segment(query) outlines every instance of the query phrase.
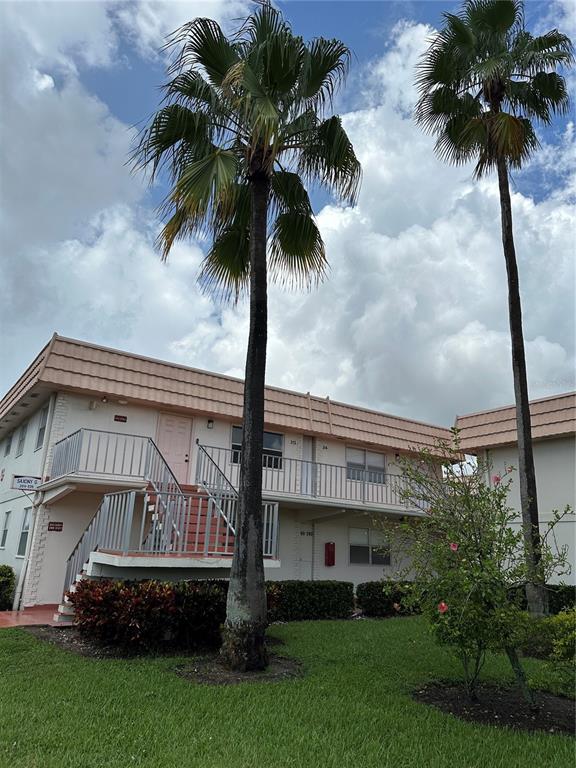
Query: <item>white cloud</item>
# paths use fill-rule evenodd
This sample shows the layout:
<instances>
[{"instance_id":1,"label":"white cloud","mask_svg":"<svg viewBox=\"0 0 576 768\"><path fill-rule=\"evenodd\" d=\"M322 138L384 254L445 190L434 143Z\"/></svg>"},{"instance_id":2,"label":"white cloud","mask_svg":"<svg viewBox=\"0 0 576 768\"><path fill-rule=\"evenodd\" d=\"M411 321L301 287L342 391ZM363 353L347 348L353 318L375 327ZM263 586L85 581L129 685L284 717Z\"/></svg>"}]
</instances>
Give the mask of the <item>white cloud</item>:
<instances>
[{"instance_id":1,"label":"white cloud","mask_svg":"<svg viewBox=\"0 0 576 768\"><path fill-rule=\"evenodd\" d=\"M158 57L158 51L166 41L166 37L185 23L197 17L206 17L215 19L224 25L229 21L243 15L248 4L243 0L169 0L134 0L127 3L113 5L113 14L122 32L135 46L143 57L148 58Z\"/></svg>"},{"instance_id":2,"label":"white cloud","mask_svg":"<svg viewBox=\"0 0 576 768\"><path fill-rule=\"evenodd\" d=\"M318 217L333 270L319 290L305 295L270 289L269 382L367 405L411 417L450 423L456 414L513 401L506 303L506 279L500 240L498 191L493 179L473 183L470 168L451 169L434 158L432 138L423 135L410 118L413 67L430 31L426 26L403 23L381 58L356 80L364 83L355 110L343 117L364 166L364 183L357 208L324 207ZM202 252L195 244L177 246L167 266L161 264L152 244L159 224L143 203L143 187L124 167L131 134L101 102L84 89L77 75L78 65L113 66L111 46L132 18L135 22L133 43L148 56L176 11L168 4L142 3L93 13L94 37L63 13L52 19L51 45L33 24L33 14L17 21L28 29L5 50L11 74L2 115L4 135L19 136L7 155L3 179L11 197L3 203L4 247L9 254L0 283L6 388L53 331L205 368L242 376L247 332L247 306L220 308L198 291L195 280ZM515 190L513 200L531 391L534 397L574 387L573 225L574 211L569 184L573 129L568 127L561 148L544 147L530 172L565 167L539 203ZM91 53L78 53L78 39ZM103 43L106 28L113 37Z\"/></svg>"}]
</instances>

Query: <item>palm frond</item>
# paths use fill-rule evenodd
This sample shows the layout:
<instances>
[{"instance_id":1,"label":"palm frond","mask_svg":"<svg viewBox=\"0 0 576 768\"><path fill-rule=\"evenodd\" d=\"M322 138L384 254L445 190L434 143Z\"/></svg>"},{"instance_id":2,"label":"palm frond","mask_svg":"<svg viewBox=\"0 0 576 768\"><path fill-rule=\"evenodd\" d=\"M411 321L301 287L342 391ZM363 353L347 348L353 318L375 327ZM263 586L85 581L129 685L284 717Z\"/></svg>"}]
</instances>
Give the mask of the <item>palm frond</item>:
<instances>
[{"instance_id":1,"label":"palm frond","mask_svg":"<svg viewBox=\"0 0 576 768\"><path fill-rule=\"evenodd\" d=\"M150 178L153 180L164 161L172 164L172 174L179 175L183 154L187 157L204 154L211 145L213 131L208 115L204 112L194 112L180 104L170 104L158 111L149 126L141 133L139 142L130 158L135 169L151 168Z\"/></svg>"},{"instance_id":2,"label":"palm frond","mask_svg":"<svg viewBox=\"0 0 576 768\"><path fill-rule=\"evenodd\" d=\"M202 262L200 274L198 279L201 289L205 292L218 297L224 301L232 300L236 302L247 288L249 283L250 267L249 244L250 240L249 229L232 226L225 230L215 238L210 249Z\"/></svg>"},{"instance_id":3,"label":"palm frond","mask_svg":"<svg viewBox=\"0 0 576 768\"><path fill-rule=\"evenodd\" d=\"M171 73L178 73L187 68L202 67L211 83L216 86L220 86L231 66L238 61L238 54L234 47L225 36L217 22L208 18L197 18L178 29L169 39L165 48L172 48L181 46L181 50L169 71Z\"/></svg>"},{"instance_id":4,"label":"palm frond","mask_svg":"<svg viewBox=\"0 0 576 768\"><path fill-rule=\"evenodd\" d=\"M351 55L349 48L337 39L316 38L305 51L298 89L303 98L311 101L320 108L332 103L334 93L348 73Z\"/></svg>"},{"instance_id":5,"label":"palm frond","mask_svg":"<svg viewBox=\"0 0 576 768\"><path fill-rule=\"evenodd\" d=\"M351 142L342 126L341 119L336 115L318 124L317 128L307 138L306 144L301 149L298 160L298 170L308 180L313 183L317 181L332 191L343 200L355 203L361 178L361 166L357 159Z\"/></svg>"},{"instance_id":6,"label":"palm frond","mask_svg":"<svg viewBox=\"0 0 576 768\"><path fill-rule=\"evenodd\" d=\"M324 278L327 268L324 244L317 226L310 214L297 211L291 211L277 215L270 241L269 257L270 277L275 282L302 288L312 287Z\"/></svg>"}]
</instances>

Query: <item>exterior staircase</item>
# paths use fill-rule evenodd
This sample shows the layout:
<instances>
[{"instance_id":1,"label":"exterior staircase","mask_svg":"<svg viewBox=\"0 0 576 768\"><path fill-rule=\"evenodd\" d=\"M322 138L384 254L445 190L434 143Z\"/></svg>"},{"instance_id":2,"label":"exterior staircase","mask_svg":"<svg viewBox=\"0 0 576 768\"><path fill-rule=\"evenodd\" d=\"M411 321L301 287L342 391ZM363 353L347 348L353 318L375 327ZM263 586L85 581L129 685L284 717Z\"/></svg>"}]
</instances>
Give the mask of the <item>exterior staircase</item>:
<instances>
[{"instance_id":1,"label":"exterior staircase","mask_svg":"<svg viewBox=\"0 0 576 768\"><path fill-rule=\"evenodd\" d=\"M54 621L69 624L74 620L73 606L68 595L74 592L79 581L91 577L91 559L98 551L120 556L164 558L184 557L201 559L217 557L222 558L233 557L237 508L237 491L202 447L198 445L198 466L197 483L193 485L180 485L154 443L150 441L153 449L146 463L146 487L142 489L105 494L99 508L68 559L63 599L54 616ZM263 507L264 523L264 555L275 558L278 516L278 503L264 503Z\"/></svg>"}]
</instances>

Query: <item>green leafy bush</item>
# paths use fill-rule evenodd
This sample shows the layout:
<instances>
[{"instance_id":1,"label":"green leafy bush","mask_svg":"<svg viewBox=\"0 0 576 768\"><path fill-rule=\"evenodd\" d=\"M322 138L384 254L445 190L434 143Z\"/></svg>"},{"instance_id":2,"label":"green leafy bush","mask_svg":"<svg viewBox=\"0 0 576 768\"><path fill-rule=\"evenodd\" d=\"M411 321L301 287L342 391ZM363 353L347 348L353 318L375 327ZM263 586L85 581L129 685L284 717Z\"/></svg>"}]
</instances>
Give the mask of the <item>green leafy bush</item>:
<instances>
[{"instance_id":1,"label":"green leafy bush","mask_svg":"<svg viewBox=\"0 0 576 768\"><path fill-rule=\"evenodd\" d=\"M566 609L573 608L576 606L576 586L564 584L547 584L546 589L548 600L548 609L550 614L554 615ZM522 609L526 609L527 605L524 584L511 590L511 597Z\"/></svg>"},{"instance_id":2,"label":"green leafy bush","mask_svg":"<svg viewBox=\"0 0 576 768\"><path fill-rule=\"evenodd\" d=\"M0 610L10 610L12 607L16 582L14 570L9 565L0 565Z\"/></svg>"},{"instance_id":3,"label":"green leafy bush","mask_svg":"<svg viewBox=\"0 0 576 768\"><path fill-rule=\"evenodd\" d=\"M75 610L75 622L81 632L102 642L137 649L157 649L167 647L191 648L217 645L220 640L220 626L224 620L228 584L224 581L203 580L172 583L153 581L129 582L86 579L77 584L76 591L68 594Z\"/></svg>"},{"instance_id":4,"label":"green leafy bush","mask_svg":"<svg viewBox=\"0 0 576 768\"><path fill-rule=\"evenodd\" d=\"M551 657L558 661L575 663L576 659L576 608L566 610L562 611L556 615L545 620L551 626L552 640L552 650Z\"/></svg>"},{"instance_id":5,"label":"green leafy bush","mask_svg":"<svg viewBox=\"0 0 576 768\"><path fill-rule=\"evenodd\" d=\"M381 617L419 613L418 601L413 598L416 587L413 582L403 581L405 582L386 580L360 583L356 588L357 605L366 616Z\"/></svg>"},{"instance_id":6,"label":"green leafy bush","mask_svg":"<svg viewBox=\"0 0 576 768\"><path fill-rule=\"evenodd\" d=\"M266 583L268 611L268 618L269 622L280 621L292 621L316 619L332 619L349 618L353 612L354 602L354 589L352 583L336 581L277 581Z\"/></svg>"},{"instance_id":7,"label":"green leafy bush","mask_svg":"<svg viewBox=\"0 0 576 768\"><path fill-rule=\"evenodd\" d=\"M191 648L217 646L221 642L220 629L225 619L228 582L224 580L196 580L170 583L149 580L137 582L85 579L78 583L75 591L69 594L75 613L75 623L82 633L104 643L135 649ZM353 613L353 583L330 581L279 581L266 583L269 622L317 619L348 618Z\"/></svg>"},{"instance_id":8,"label":"green leafy bush","mask_svg":"<svg viewBox=\"0 0 576 768\"><path fill-rule=\"evenodd\" d=\"M453 430L453 441L439 441L433 450L423 450L416 461L409 457L399 458L404 484L402 496L411 507L422 511L422 516L398 522L378 517L373 522L384 530L389 540L395 542L397 560L406 564L399 577L414 578L414 591L438 641L452 650L461 662L467 691L474 699L480 673L488 651L505 651L526 698L533 706L533 699L517 651L526 642L527 614L522 611L519 588L533 576L524 548L524 539L518 513L508 506L512 467L508 467L501 475L492 475L489 460L467 461L459 447L457 430ZM563 514L556 513L541 539L538 577L543 583L553 575L563 575L568 569L565 547L554 553L547 536L559 520L571 511L568 507ZM405 598L410 606L414 596Z\"/></svg>"}]
</instances>

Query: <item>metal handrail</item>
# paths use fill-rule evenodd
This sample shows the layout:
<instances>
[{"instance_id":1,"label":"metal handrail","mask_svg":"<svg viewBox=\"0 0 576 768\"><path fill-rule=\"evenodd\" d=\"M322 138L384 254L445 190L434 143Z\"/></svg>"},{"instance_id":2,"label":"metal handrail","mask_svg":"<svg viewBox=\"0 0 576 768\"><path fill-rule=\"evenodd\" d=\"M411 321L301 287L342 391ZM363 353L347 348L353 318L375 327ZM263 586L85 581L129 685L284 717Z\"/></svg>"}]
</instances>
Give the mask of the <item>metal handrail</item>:
<instances>
[{"instance_id":1,"label":"metal handrail","mask_svg":"<svg viewBox=\"0 0 576 768\"><path fill-rule=\"evenodd\" d=\"M325 499L335 502L350 501L369 507L400 507L405 508L409 507L403 495L405 479L400 475L369 470L352 470L345 465L338 465L286 457L274 457L274 462L268 461L265 455L263 461L262 484L263 492L271 496L306 497L313 499ZM239 477L240 466L237 460L238 452L228 448L200 445L197 480L202 481L201 473L205 465L200 456L207 456L216 467L229 485L234 485L225 472L232 472L232 477ZM209 487L213 481L215 472L205 472L205 487Z\"/></svg>"}]
</instances>

